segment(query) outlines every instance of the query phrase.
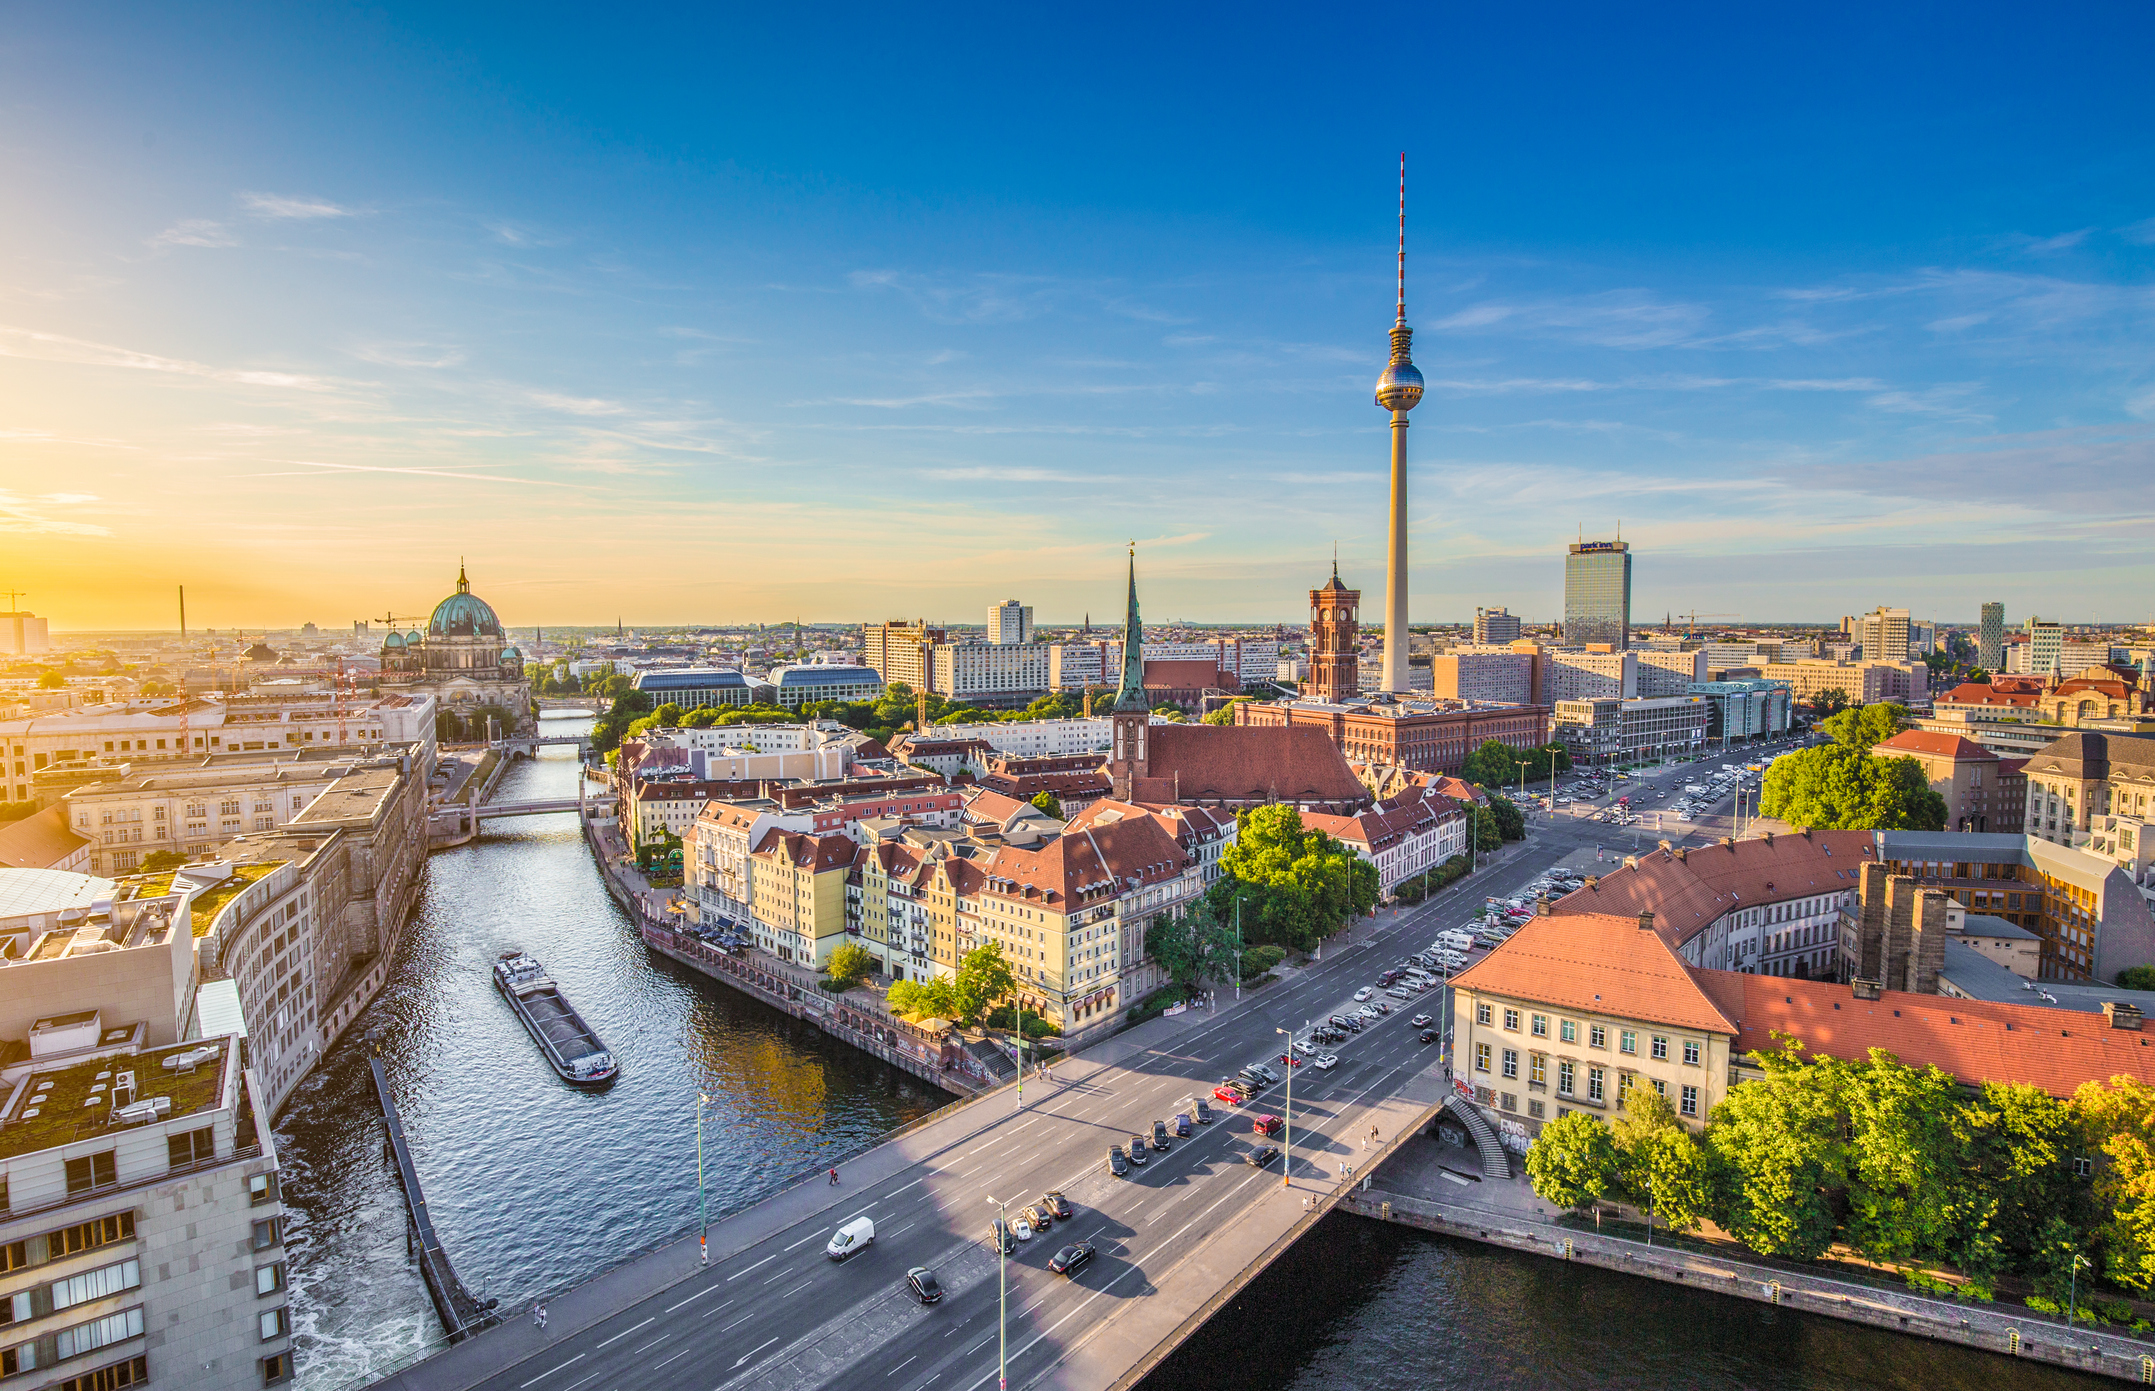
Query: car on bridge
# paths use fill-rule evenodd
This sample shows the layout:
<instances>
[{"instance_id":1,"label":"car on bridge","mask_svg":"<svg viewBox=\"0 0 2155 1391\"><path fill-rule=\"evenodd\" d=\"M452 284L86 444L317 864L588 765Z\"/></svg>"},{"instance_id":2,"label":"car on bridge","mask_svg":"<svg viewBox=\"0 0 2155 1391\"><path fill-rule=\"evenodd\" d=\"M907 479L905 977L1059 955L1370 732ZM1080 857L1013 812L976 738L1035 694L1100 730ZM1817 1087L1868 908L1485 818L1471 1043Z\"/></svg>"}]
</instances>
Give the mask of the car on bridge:
<instances>
[{"instance_id":1,"label":"car on bridge","mask_svg":"<svg viewBox=\"0 0 2155 1391\"><path fill-rule=\"evenodd\" d=\"M914 1267L907 1272L905 1284L908 1291L923 1306L941 1302L943 1292L933 1271L925 1267Z\"/></svg>"},{"instance_id":2,"label":"car on bridge","mask_svg":"<svg viewBox=\"0 0 2155 1391\"><path fill-rule=\"evenodd\" d=\"M1064 1246L1049 1261L1048 1268L1052 1273L1073 1276L1092 1260L1096 1250L1090 1242L1082 1241Z\"/></svg>"},{"instance_id":3,"label":"car on bridge","mask_svg":"<svg viewBox=\"0 0 2155 1391\"><path fill-rule=\"evenodd\" d=\"M1128 1155L1130 1163L1136 1166L1144 1166L1150 1161L1145 1149L1146 1140L1142 1134L1135 1134L1131 1137L1128 1149Z\"/></svg>"},{"instance_id":4,"label":"car on bridge","mask_svg":"<svg viewBox=\"0 0 2155 1391\"><path fill-rule=\"evenodd\" d=\"M1280 1155L1279 1147L1269 1145L1264 1145L1248 1151L1244 1156L1244 1162L1253 1167L1261 1168L1266 1166Z\"/></svg>"}]
</instances>

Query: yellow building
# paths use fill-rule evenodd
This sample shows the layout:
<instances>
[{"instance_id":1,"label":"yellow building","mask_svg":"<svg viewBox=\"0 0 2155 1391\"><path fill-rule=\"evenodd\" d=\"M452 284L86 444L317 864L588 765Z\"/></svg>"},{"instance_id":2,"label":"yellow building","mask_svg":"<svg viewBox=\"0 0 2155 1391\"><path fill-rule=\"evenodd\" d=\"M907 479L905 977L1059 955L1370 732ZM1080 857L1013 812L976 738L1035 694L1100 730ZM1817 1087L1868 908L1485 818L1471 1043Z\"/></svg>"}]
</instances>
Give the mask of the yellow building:
<instances>
[{"instance_id":1,"label":"yellow building","mask_svg":"<svg viewBox=\"0 0 2155 1391\"><path fill-rule=\"evenodd\" d=\"M814 836L773 829L750 856L753 931L758 945L789 962L820 967L846 938L847 883L857 848L843 835Z\"/></svg>"},{"instance_id":2,"label":"yellow building","mask_svg":"<svg viewBox=\"0 0 2155 1391\"><path fill-rule=\"evenodd\" d=\"M1707 982L1742 978L1691 970L1653 929L1651 912L1634 918L1594 913L1535 917L1494 952L1454 979L1454 1077L1456 1090L1481 1104L1507 1132L1530 1137L1546 1122L1577 1110L1613 1121L1635 1087L1650 1086L1664 1095L1686 1123L1698 1128L1731 1086L1731 1044L1741 1029L1733 1013L1741 1001L1719 1002Z\"/></svg>"}]
</instances>

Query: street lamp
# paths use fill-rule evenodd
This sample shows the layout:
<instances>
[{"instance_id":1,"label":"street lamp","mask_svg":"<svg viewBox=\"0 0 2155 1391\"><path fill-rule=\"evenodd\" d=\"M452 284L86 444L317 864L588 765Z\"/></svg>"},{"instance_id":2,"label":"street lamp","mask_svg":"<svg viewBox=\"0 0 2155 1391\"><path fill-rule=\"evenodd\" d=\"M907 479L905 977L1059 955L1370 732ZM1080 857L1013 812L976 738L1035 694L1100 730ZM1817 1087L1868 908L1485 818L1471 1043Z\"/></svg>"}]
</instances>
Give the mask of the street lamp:
<instances>
[{"instance_id":1,"label":"street lamp","mask_svg":"<svg viewBox=\"0 0 2155 1391\"><path fill-rule=\"evenodd\" d=\"M999 1391L1007 1391L1007 1326L1006 1322L1007 1294L1006 1272L1007 1256L1005 1244L1008 1231L1006 1213L1007 1204L991 1195L986 1200L998 1210L997 1227L994 1234L998 1255L998 1279Z\"/></svg>"},{"instance_id":2,"label":"street lamp","mask_svg":"<svg viewBox=\"0 0 2155 1391\"><path fill-rule=\"evenodd\" d=\"M697 1166L699 1201L699 1251L700 1261L703 1266L708 1267L707 1228L708 1224L703 1152L703 1123L705 1107L709 1104L709 1098L699 1091L696 1104Z\"/></svg>"},{"instance_id":3,"label":"street lamp","mask_svg":"<svg viewBox=\"0 0 2155 1391\"><path fill-rule=\"evenodd\" d=\"M2072 1264L2069 1285L2069 1308L2068 1321L2069 1327L2075 1326L2077 1317L2077 1271L2084 1264L2089 1264L2076 1250L2072 1257Z\"/></svg>"},{"instance_id":4,"label":"street lamp","mask_svg":"<svg viewBox=\"0 0 2155 1391\"><path fill-rule=\"evenodd\" d=\"M1291 1108L1292 1078L1296 1070L1294 1063L1294 1037L1291 1029L1276 1028L1275 1033L1287 1036L1288 1041L1285 1053L1286 1081L1283 1139L1283 1187L1291 1187ZM1306 1019L1304 1027L1309 1027Z\"/></svg>"},{"instance_id":5,"label":"street lamp","mask_svg":"<svg viewBox=\"0 0 2155 1391\"><path fill-rule=\"evenodd\" d=\"M1235 997L1238 1002L1241 997L1242 968L1244 947L1242 928L1242 898L1238 892L1234 906L1234 922L1236 941L1236 952L1233 964L1233 971L1235 982Z\"/></svg>"}]
</instances>

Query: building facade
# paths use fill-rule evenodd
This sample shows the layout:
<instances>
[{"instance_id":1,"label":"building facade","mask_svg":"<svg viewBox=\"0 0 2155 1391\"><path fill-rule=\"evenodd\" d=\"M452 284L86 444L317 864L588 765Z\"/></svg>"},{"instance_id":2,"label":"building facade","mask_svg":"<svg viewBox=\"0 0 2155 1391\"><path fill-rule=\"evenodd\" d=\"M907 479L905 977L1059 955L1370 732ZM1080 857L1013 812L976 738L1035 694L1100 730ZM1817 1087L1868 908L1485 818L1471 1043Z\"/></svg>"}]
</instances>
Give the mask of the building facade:
<instances>
[{"instance_id":1,"label":"building facade","mask_svg":"<svg viewBox=\"0 0 2155 1391\"><path fill-rule=\"evenodd\" d=\"M1607 644L1621 651L1629 645L1632 578L1632 559L1628 543L1617 541L1572 544L1566 559L1563 641L1566 646L1583 646L1590 643Z\"/></svg>"},{"instance_id":2,"label":"building facade","mask_svg":"<svg viewBox=\"0 0 2155 1391\"><path fill-rule=\"evenodd\" d=\"M438 717L449 722L457 738L488 738L488 721L493 721L497 735L514 734L530 726L533 720L530 687L521 652L508 639L502 623L490 605L474 594L461 565L454 592L435 607L425 630L386 634L380 652L380 682L385 690L430 692L438 706Z\"/></svg>"},{"instance_id":3,"label":"building facade","mask_svg":"<svg viewBox=\"0 0 2155 1391\"><path fill-rule=\"evenodd\" d=\"M1504 607L1485 608L1477 606L1472 633L1475 644L1499 645L1517 641L1521 635L1521 621Z\"/></svg>"},{"instance_id":4,"label":"building facade","mask_svg":"<svg viewBox=\"0 0 2155 1391\"><path fill-rule=\"evenodd\" d=\"M917 692L929 689L931 648L947 640L943 628L926 625L924 618L910 622L891 620L878 624L864 624L862 630L862 663L876 671L888 686L902 684Z\"/></svg>"},{"instance_id":5,"label":"building facade","mask_svg":"<svg viewBox=\"0 0 2155 1391\"><path fill-rule=\"evenodd\" d=\"M1981 606L1978 646L1978 665L1986 672L1995 674L2003 670L2004 620L2004 606L2002 602L1988 601Z\"/></svg>"},{"instance_id":6,"label":"building facade","mask_svg":"<svg viewBox=\"0 0 2155 1391\"><path fill-rule=\"evenodd\" d=\"M1855 636L1865 660L1900 663L1908 661L1910 654L1910 618L1908 609L1880 607L1857 618Z\"/></svg>"},{"instance_id":7,"label":"building facade","mask_svg":"<svg viewBox=\"0 0 2155 1391\"><path fill-rule=\"evenodd\" d=\"M1033 610L1012 598L989 607L987 613L986 640L993 644L1030 644L1033 640Z\"/></svg>"},{"instance_id":8,"label":"building facade","mask_svg":"<svg viewBox=\"0 0 2155 1391\"><path fill-rule=\"evenodd\" d=\"M1552 732L1566 747L1575 765L1598 767L1623 766L1665 758L1695 757L1705 749L1711 713L1705 697L1691 695L1653 699L1616 699L1560 700L1555 704Z\"/></svg>"},{"instance_id":9,"label":"building facade","mask_svg":"<svg viewBox=\"0 0 2155 1391\"><path fill-rule=\"evenodd\" d=\"M1233 707L1237 726L1321 729L1348 762L1400 766L1414 771L1445 773L1458 771L1475 748L1492 739L1523 751L1546 747L1550 738L1550 710L1539 705L1487 705L1441 701L1365 702L1334 704L1312 701L1268 703L1252 701Z\"/></svg>"},{"instance_id":10,"label":"building facade","mask_svg":"<svg viewBox=\"0 0 2155 1391\"><path fill-rule=\"evenodd\" d=\"M1336 569L1325 586L1310 591L1310 639L1307 678L1303 688L1312 699L1330 702L1351 701L1358 693L1359 632L1358 625L1359 591L1346 588L1338 575Z\"/></svg>"},{"instance_id":11,"label":"building facade","mask_svg":"<svg viewBox=\"0 0 2155 1391\"><path fill-rule=\"evenodd\" d=\"M2024 760L2005 758L1977 742L1950 735L1910 729L1871 747L1873 757L1911 757L1923 768L1932 791L1942 797L1946 807L1945 829L1958 832L2021 833L2028 800Z\"/></svg>"},{"instance_id":12,"label":"building facade","mask_svg":"<svg viewBox=\"0 0 2155 1391\"><path fill-rule=\"evenodd\" d=\"M1534 704L1534 656L1508 651L1473 652L1455 651L1436 655L1431 659L1432 693L1437 700L1521 705Z\"/></svg>"},{"instance_id":13,"label":"building facade","mask_svg":"<svg viewBox=\"0 0 2155 1391\"><path fill-rule=\"evenodd\" d=\"M1549 680L1547 692L1552 702L1609 698L1630 699L1639 695L1638 660L1641 654L1627 650L1608 650L1604 644L1601 650L1560 648L1548 652Z\"/></svg>"}]
</instances>

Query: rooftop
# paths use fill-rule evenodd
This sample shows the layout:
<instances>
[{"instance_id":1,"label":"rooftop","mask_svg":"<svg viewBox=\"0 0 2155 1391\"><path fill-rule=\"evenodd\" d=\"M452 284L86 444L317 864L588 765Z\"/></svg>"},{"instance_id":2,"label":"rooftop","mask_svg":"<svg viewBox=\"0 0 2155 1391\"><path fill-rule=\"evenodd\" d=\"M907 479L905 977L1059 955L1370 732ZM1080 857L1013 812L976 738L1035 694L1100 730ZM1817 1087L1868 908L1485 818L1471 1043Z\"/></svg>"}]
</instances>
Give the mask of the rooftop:
<instances>
[{"instance_id":1,"label":"rooftop","mask_svg":"<svg viewBox=\"0 0 2155 1391\"><path fill-rule=\"evenodd\" d=\"M276 860L238 866L232 875L219 884L195 897L190 903L194 935L203 936L209 931L218 911L247 887L265 877L286 861Z\"/></svg>"},{"instance_id":2,"label":"rooftop","mask_svg":"<svg viewBox=\"0 0 2155 1391\"><path fill-rule=\"evenodd\" d=\"M363 769L339 778L291 822L291 826L323 825L354 821L370 821L399 784L403 774L397 767Z\"/></svg>"},{"instance_id":3,"label":"rooftop","mask_svg":"<svg viewBox=\"0 0 2155 1391\"><path fill-rule=\"evenodd\" d=\"M125 1055L111 1055L49 1071L33 1071L17 1088L0 1119L0 1159L11 1158L125 1129L112 1125L111 1089L124 1073L133 1073L136 1101L166 1096L172 1102L168 1120L218 1108L223 1097L227 1041L217 1038ZM165 1067L166 1059L195 1058L191 1067Z\"/></svg>"},{"instance_id":4,"label":"rooftop","mask_svg":"<svg viewBox=\"0 0 2155 1391\"><path fill-rule=\"evenodd\" d=\"M1536 916L1487 956L1453 979L1455 986L1592 1013L1732 1035L1739 1032L1739 1024L1704 988L1658 932L1642 928L1638 917L1596 913Z\"/></svg>"},{"instance_id":5,"label":"rooftop","mask_svg":"<svg viewBox=\"0 0 2155 1391\"><path fill-rule=\"evenodd\" d=\"M112 900L116 886L112 880L58 870L0 868L0 920L61 912L86 911L96 902Z\"/></svg>"}]
</instances>

